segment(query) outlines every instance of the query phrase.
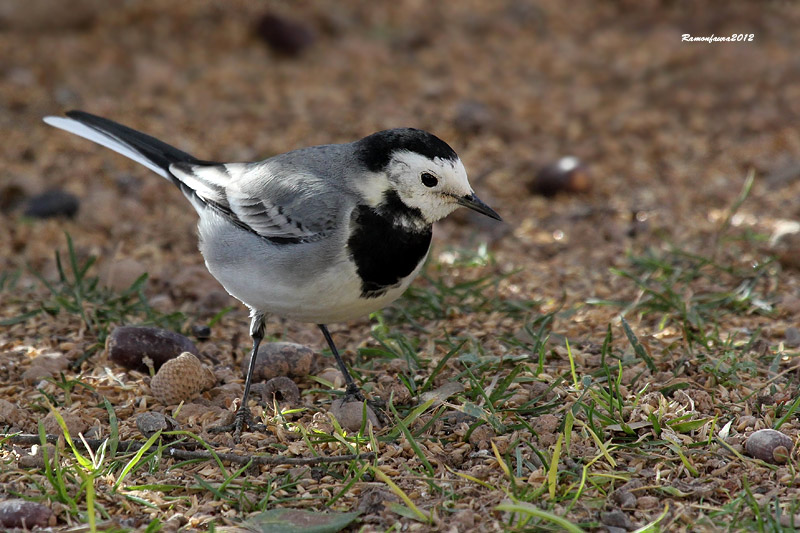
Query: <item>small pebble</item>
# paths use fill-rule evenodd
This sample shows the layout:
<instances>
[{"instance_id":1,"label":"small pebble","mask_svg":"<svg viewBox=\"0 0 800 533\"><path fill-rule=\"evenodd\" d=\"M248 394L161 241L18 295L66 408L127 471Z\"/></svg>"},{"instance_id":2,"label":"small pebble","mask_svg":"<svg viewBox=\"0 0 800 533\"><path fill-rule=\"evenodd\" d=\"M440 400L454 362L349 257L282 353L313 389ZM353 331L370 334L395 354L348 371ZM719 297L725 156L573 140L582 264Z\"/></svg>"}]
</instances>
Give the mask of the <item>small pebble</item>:
<instances>
[{"instance_id":1,"label":"small pebble","mask_svg":"<svg viewBox=\"0 0 800 533\"><path fill-rule=\"evenodd\" d=\"M605 512L600 514L600 519L603 525L620 528L626 530L633 530L633 525L627 514L620 510L611 510L613 511Z\"/></svg>"},{"instance_id":2,"label":"small pebble","mask_svg":"<svg viewBox=\"0 0 800 533\"><path fill-rule=\"evenodd\" d=\"M7 400L0 398L0 427L8 426L19 429L23 428L26 424L28 418L25 411Z\"/></svg>"},{"instance_id":3,"label":"small pebble","mask_svg":"<svg viewBox=\"0 0 800 533\"><path fill-rule=\"evenodd\" d=\"M787 250L780 251L777 255L778 260L782 267L786 269L800 270L800 250L796 249L789 249Z\"/></svg>"},{"instance_id":4,"label":"small pebble","mask_svg":"<svg viewBox=\"0 0 800 533\"><path fill-rule=\"evenodd\" d=\"M561 419L557 416L552 414L544 414L534 419L532 427L537 434L544 433L552 434L557 432L561 423Z\"/></svg>"},{"instance_id":5,"label":"small pebble","mask_svg":"<svg viewBox=\"0 0 800 533\"><path fill-rule=\"evenodd\" d=\"M800 329L791 326L786 328L785 333L785 344L791 347L796 347L800 346Z\"/></svg>"},{"instance_id":6,"label":"small pebble","mask_svg":"<svg viewBox=\"0 0 800 533\"><path fill-rule=\"evenodd\" d=\"M32 384L37 383L43 379L50 378L67 369L69 364L69 360L64 353L55 352L40 354L31 361L31 366L22 373L22 380L27 384Z\"/></svg>"},{"instance_id":7,"label":"small pebble","mask_svg":"<svg viewBox=\"0 0 800 533\"><path fill-rule=\"evenodd\" d=\"M192 335L198 340L202 342L210 339L211 335L211 328L207 325L195 324L191 326Z\"/></svg>"},{"instance_id":8,"label":"small pebble","mask_svg":"<svg viewBox=\"0 0 800 533\"><path fill-rule=\"evenodd\" d=\"M0 526L10 529L16 528L28 530L35 527L51 527L56 525L56 517L48 507L38 502L27 501L22 499L9 499L0 501Z\"/></svg>"},{"instance_id":9,"label":"small pebble","mask_svg":"<svg viewBox=\"0 0 800 533\"><path fill-rule=\"evenodd\" d=\"M433 43L433 36L429 30L418 27L410 27L402 30L395 36L390 41L392 49L400 52L413 53L429 46Z\"/></svg>"},{"instance_id":10,"label":"small pebble","mask_svg":"<svg viewBox=\"0 0 800 533\"><path fill-rule=\"evenodd\" d=\"M189 520L187 517L180 513L174 513L169 519L164 522L163 527L160 531L164 533L168 533L177 532L181 531L181 528L187 524Z\"/></svg>"},{"instance_id":11,"label":"small pebble","mask_svg":"<svg viewBox=\"0 0 800 533\"><path fill-rule=\"evenodd\" d=\"M440 405L449 398L454 395L464 391L464 386L460 382L454 381L450 381L431 391L428 391L420 395L420 405L430 400L433 400L432 407L436 407Z\"/></svg>"},{"instance_id":12,"label":"small pebble","mask_svg":"<svg viewBox=\"0 0 800 533\"><path fill-rule=\"evenodd\" d=\"M266 13L259 18L254 29L256 35L268 45L270 49L277 53L287 56L297 56L310 46L316 39L315 32L305 24L273 13Z\"/></svg>"},{"instance_id":13,"label":"small pebble","mask_svg":"<svg viewBox=\"0 0 800 533\"><path fill-rule=\"evenodd\" d=\"M800 270L800 233L790 233L785 235L776 242L775 241L774 252L779 262L784 269L791 270Z\"/></svg>"},{"instance_id":14,"label":"small pebble","mask_svg":"<svg viewBox=\"0 0 800 533\"><path fill-rule=\"evenodd\" d=\"M263 343L259 348L254 369L253 380L260 381L282 376L292 378L303 377L315 374L320 365L320 356L311 349L303 345L285 342ZM249 365L249 357L245 357L242 362L242 368L243 376L246 376Z\"/></svg>"},{"instance_id":15,"label":"small pebble","mask_svg":"<svg viewBox=\"0 0 800 533\"><path fill-rule=\"evenodd\" d=\"M136 418L136 425L141 434L148 438L159 431L170 431L178 429L179 425L175 419L158 412L151 411L140 414Z\"/></svg>"},{"instance_id":16,"label":"small pebble","mask_svg":"<svg viewBox=\"0 0 800 533\"><path fill-rule=\"evenodd\" d=\"M491 439L495 436L495 432L489 425L484 424L477 427L470 433L469 442L475 447L480 450L488 450L491 446Z\"/></svg>"},{"instance_id":17,"label":"small pebble","mask_svg":"<svg viewBox=\"0 0 800 533\"><path fill-rule=\"evenodd\" d=\"M359 401L346 401L342 398L333 401L329 410L343 428L351 432L357 432L361 429L363 420L363 410L364 404ZM372 424L375 429L381 428L380 422L371 407L367 404L366 409L367 418Z\"/></svg>"},{"instance_id":18,"label":"small pebble","mask_svg":"<svg viewBox=\"0 0 800 533\"><path fill-rule=\"evenodd\" d=\"M134 326L123 326L115 328L106 340L106 347L110 360L128 369L148 373L148 367L144 360L145 356L150 358L156 371L167 361L175 358L184 352L199 354L198 350L194 343L184 336L174 332L154 327Z\"/></svg>"},{"instance_id":19,"label":"small pebble","mask_svg":"<svg viewBox=\"0 0 800 533\"><path fill-rule=\"evenodd\" d=\"M260 394L263 401L272 406L273 400L277 400L279 404L291 406L297 405L300 400L300 391L296 384L289 378L285 376L279 376L269 380L265 384L261 383L253 384L252 391Z\"/></svg>"},{"instance_id":20,"label":"small pebble","mask_svg":"<svg viewBox=\"0 0 800 533\"><path fill-rule=\"evenodd\" d=\"M0 185L0 212L6 213L11 211L21 204L25 200L26 192L22 184L12 182Z\"/></svg>"},{"instance_id":21,"label":"small pebble","mask_svg":"<svg viewBox=\"0 0 800 533\"><path fill-rule=\"evenodd\" d=\"M774 464L783 464L787 463L793 447L793 440L788 436L779 431L772 429L763 429L755 432L748 438L745 444L745 449L750 456Z\"/></svg>"},{"instance_id":22,"label":"small pebble","mask_svg":"<svg viewBox=\"0 0 800 533\"><path fill-rule=\"evenodd\" d=\"M77 438L79 433L85 433L90 426L85 420L76 414L65 412L60 413L69 433L72 438ZM43 425L46 433L50 435L62 435L63 431L54 414L51 412L43 418Z\"/></svg>"},{"instance_id":23,"label":"small pebble","mask_svg":"<svg viewBox=\"0 0 800 533\"><path fill-rule=\"evenodd\" d=\"M132 258L121 258L104 263L99 272L99 280L102 285L118 293L124 292L132 286L137 279L147 272L147 268L144 264Z\"/></svg>"},{"instance_id":24,"label":"small pebble","mask_svg":"<svg viewBox=\"0 0 800 533\"><path fill-rule=\"evenodd\" d=\"M536 381L527 386L530 393L530 398L544 401L548 401L554 399L556 395L549 384L541 381Z\"/></svg>"},{"instance_id":25,"label":"small pebble","mask_svg":"<svg viewBox=\"0 0 800 533\"><path fill-rule=\"evenodd\" d=\"M481 132L491 125L493 118L492 113L486 105L480 102L472 100L467 100L460 103L457 108L453 123L454 127L462 133L467 134L476 134Z\"/></svg>"},{"instance_id":26,"label":"small pebble","mask_svg":"<svg viewBox=\"0 0 800 533\"><path fill-rule=\"evenodd\" d=\"M649 220L650 216L647 212L640 210L632 210L630 214L630 218L626 233L627 237L635 237L648 234L650 228L650 224Z\"/></svg>"},{"instance_id":27,"label":"small pebble","mask_svg":"<svg viewBox=\"0 0 800 533\"><path fill-rule=\"evenodd\" d=\"M18 466L25 469L41 469L45 468L44 454L41 445L34 445L28 450L24 450L20 449L18 452L19 455ZM48 459L52 462L55 455L55 447L51 444L47 444Z\"/></svg>"},{"instance_id":28,"label":"small pebble","mask_svg":"<svg viewBox=\"0 0 800 533\"><path fill-rule=\"evenodd\" d=\"M637 503L637 499L635 495L629 491L623 490L617 490L612 493L612 500L623 509L632 509L636 508Z\"/></svg>"},{"instance_id":29,"label":"small pebble","mask_svg":"<svg viewBox=\"0 0 800 533\"><path fill-rule=\"evenodd\" d=\"M334 388L339 388L343 386L345 382L344 377L340 370L330 367L323 370L317 374L317 377L326 381L332 384Z\"/></svg>"},{"instance_id":30,"label":"small pebble","mask_svg":"<svg viewBox=\"0 0 800 533\"><path fill-rule=\"evenodd\" d=\"M235 412L213 405L190 402L185 404L175 413L175 417L180 424L190 427L205 426L207 424L215 426L220 425L227 425L233 423L235 416ZM196 401L200 401L204 398L200 398Z\"/></svg>"},{"instance_id":31,"label":"small pebble","mask_svg":"<svg viewBox=\"0 0 800 533\"><path fill-rule=\"evenodd\" d=\"M204 289L202 294L198 300L197 307L198 311L207 314L215 314L226 307L230 306L236 302L224 289ZM208 287L208 285L203 284L202 287Z\"/></svg>"},{"instance_id":32,"label":"small pebble","mask_svg":"<svg viewBox=\"0 0 800 533\"><path fill-rule=\"evenodd\" d=\"M654 496L649 496L645 495L647 496L642 496L637 499L637 503L636 507L640 509L650 509L655 508L661 506L662 499Z\"/></svg>"},{"instance_id":33,"label":"small pebble","mask_svg":"<svg viewBox=\"0 0 800 533\"><path fill-rule=\"evenodd\" d=\"M384 502L390 502L397 501L397 497L390 492L377 487L368 487L359 494L356 510L365 515L379 514L386 509Z\"/></svg>"},{"instance_id":34,"label":"small pebble","mask_svg":"<svg viewBox=\"0 0 800 533\"><path fill-rule=\"evenodd\" d=\"M748 428L752 427L754 428L757 422L756 417L751 415L744 415L739 418L738 424L736 426L736 430L740 432Z\"/></svg>"},{"instance_id":35,"label":"small pebble","mask_svg":"<svg viewBox=\"0 0 800 533\"><path fill-rule=\"evenodd\" d=\"M74 195L62 190L54 189L32 197L28 200L24 215L29 217L42 219L60 216L65 216L71 218L77 214L79 207L79 199Z\"/></svg>"},{"instance_id":36,"label":"small pebble","mask_svg":"<svg viewBox=\"0 0 800 533\"><path fill-rule=\"evenodd\" d=\"M210 390L209 394L212 405L226 409L230 408L233 402L241 398L243 393L243 384L239 383L226 383L222 375L222 369L217 369L215 372L219 381L225 384L217 386Z\"/></svg>"},{"instance_id":37,"label":"small pebble","mask_svg":"<svg viewBox=\"0 0 800 533\"><path fill-rule=\"evenodd\" d=\"M542 168L528 185L529 190L533 193L545 196L553 196L560 192L575 193L583 193L589 191L592 186L592 179L587 167L576 157L569 156L561 158L557 161Z\"/></svg>"},{"instance_id":38,"label":"small pebble","mask_svg":"<svg viewBox=\"0 0 800 533\"><path fill-rule=\"evenodd\" d=\"M475 531L476 513L471 509L463 509L454 513L450 518L449 522L456 526L456 531Z\"/></svg>"},{"instance_id":39,"label":"small pebble","mask_svg":"<svg viewBox=\"0 0 800 533\"><path fill-rule=\"evenodd\" d=\"M395 406L402 405L406 405L410 404L412 400L412 396L407 386L395 378L387 377L391 380L383 386L383 391L380 396L388 402L390 398L392 402Z\"/></svg>"}]
</instances>

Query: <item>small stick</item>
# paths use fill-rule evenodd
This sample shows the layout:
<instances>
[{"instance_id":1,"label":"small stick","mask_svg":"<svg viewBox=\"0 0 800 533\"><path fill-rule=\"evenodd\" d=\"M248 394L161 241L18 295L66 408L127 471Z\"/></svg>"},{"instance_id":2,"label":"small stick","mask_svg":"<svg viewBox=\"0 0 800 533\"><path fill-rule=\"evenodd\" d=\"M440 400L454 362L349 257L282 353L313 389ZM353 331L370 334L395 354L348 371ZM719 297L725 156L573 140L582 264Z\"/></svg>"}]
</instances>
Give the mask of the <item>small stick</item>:
<instances>
[{"instance_id":1,"label":"small stick","mask_svg":"<svg viewBox=\"0 0 800 533\"><path fill-rule=\"evenodd\" d=\"M193 450L181 449L185 446L196 447L196 443L189 442L184 445L180 443L166 447L165 452L170 456L181 460L202 459L212 460L215 456L224 461L241 464L246 464L251 461L255 464L266 465L310 465L374 459L376 453L370 452L337 456L295 457L244 455L232 453L219 453L213 454L206 450ZM24 445L31 445L42 444L38 434L0 434L0 440L6 439L9 443ZM144 443L137 441L119 441L116 449L128 452L135 452L142 448ZM92 439L85 439L86 445L95 452L106 440ZM47 434L46 439L48 443L56 444L60 436ZM85 447L82 440L73 440L76 446Z\"/></svg>"},{"instance_id":2,"label":"small stick","mask_svg":"<svg viewBox=\"0 0 800 533\"><path fill-rule=\"evenodd\" d=\"M246 456L229 453L217 453L216 456L223 461L229 461L233 463L245 464L251 461L255 464L264 465L310 465L328 463L345 462L353 460L371 459L375 458L375 452L364 452L366 453L335 456L303 457L259 456ZM181 459L194 459L198 458L207 459L213 459L211 452L200 450L186 450L170 448L166 451L172 456Z\"/></svg>"}]
</instances>

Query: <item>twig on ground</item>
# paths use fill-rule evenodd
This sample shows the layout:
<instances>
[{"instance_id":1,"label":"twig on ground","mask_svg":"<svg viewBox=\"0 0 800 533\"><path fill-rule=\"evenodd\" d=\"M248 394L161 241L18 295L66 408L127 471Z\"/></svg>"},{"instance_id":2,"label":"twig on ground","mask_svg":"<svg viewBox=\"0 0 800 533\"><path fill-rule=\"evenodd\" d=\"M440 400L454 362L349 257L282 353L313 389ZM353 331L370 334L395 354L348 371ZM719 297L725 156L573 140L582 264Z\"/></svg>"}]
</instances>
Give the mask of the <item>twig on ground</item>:
<instances>
[{"instance_id":1,"label":"twig on ground","mask_svg":"<svg viewBox=\"0 0 800 533\"><path fill-rule=\"evenodd\" d=\"M196 450L182 449L190 445L194 447L196 443L175 443L166 447L164 451L168 455L177 459L185 460L198 459L212 459L216 457L223 461L228 461L232 463L245 464L250 463L262 465L309 465L375 459L375 452L369 452L336 456L302 457L263 456L257 455L243 455L232 453L215 453L205 450ZM0 439L14 444L25 445L33 445L41 443L39 435L31 434L0 434ZM118 451L135 452L142 448L145 443L137 441L120 441L117 446ZM85 441L79 440L74 441L75 445L85 448L84 443L95 452L105 441L97 439L85 439ZM60 436L47 434L46 438L47 442L53 444L57 443Z\"/></svg>"},{"instance_id":2,"label":"twig on ground","mask_svg":"<svg viewBox=\"0 0 800 533\"><path fill-rule=\"evenodd\" d=\"M375 458L375 452L367 452L359 454L352 454L337 456L299 457L265 456L250 456L227 453L215 453L220 460L244 464L251 461L255 464L272 465L309 465L327 463L345 462L353 460L366 460ZM170 448L167 452L172 456L181 459L192 459L199 458L212 459L213 457L211 453L207 451L195 450L185 450Z\"/></svg>"}]
</instances>

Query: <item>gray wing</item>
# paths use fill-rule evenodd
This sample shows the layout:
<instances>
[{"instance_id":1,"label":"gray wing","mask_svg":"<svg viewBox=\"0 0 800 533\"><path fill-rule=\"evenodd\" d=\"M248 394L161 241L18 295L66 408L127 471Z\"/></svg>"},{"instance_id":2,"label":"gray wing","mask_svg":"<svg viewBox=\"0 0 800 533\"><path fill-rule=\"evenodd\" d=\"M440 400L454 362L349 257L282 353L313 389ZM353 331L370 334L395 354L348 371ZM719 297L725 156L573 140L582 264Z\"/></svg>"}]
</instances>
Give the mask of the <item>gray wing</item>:
<instances>
[{"instance_id":1,"label":"gray wing","mask_svg":"<svg viewBox=\"0 0 800 533\"><path fill-rule=\"evenodd\" d=\"M337 226L338 217L345 215L344 211L349 197L323 176L297 166L287 166L271 160L258 163L240 163L212 165L177 163L170 166L169 171L194 192L196 207L210 207L224 215L236 224L266 239L280 243L301 243L318 241L332 233ZM199 200L203 206L196 205Z\"/></svg>"}]
</instances>

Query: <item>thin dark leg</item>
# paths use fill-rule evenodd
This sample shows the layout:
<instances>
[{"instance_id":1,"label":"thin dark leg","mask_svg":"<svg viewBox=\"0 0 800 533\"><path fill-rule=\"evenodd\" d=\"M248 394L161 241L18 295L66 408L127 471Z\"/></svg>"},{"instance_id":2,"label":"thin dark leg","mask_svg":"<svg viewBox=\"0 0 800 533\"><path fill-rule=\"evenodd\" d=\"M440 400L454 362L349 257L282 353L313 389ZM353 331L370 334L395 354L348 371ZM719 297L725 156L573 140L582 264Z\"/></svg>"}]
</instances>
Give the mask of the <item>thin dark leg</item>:
<instances>
[{"instance_id":1,"label":"thin dark leg","mask_svg":"<svg viewBox=\"0 0 800 533\"><path fill-rule=\"evenodd\" d=\"M333 354L341 372L344 376L346 387L346 395L349 397L354 397L359 400L363 400L364 398L348 371L339 353L325 324L318 324L318 326L322 332Z\"/></svg>"},{"instance_id":2,"label":"thin dark leg","mask_svg":"<svg viewBox=\"0 0 800 533\"><path fill-rule=\"evenodd\" d=\"M252 414L248 407L247 403L248 399L259 346L263 338L265 329L265 317L263 313L256 311L252 311L251 318L250 332L253 343L245 384L244 391L240 407L237 411L234 423L226 426L218 426L208 430L215 433L225 432L233 430L234 441L238 442L242 431L246 426L256 430L261 425L255 425L252 420Z\"/></svg>"}]
</instances>

